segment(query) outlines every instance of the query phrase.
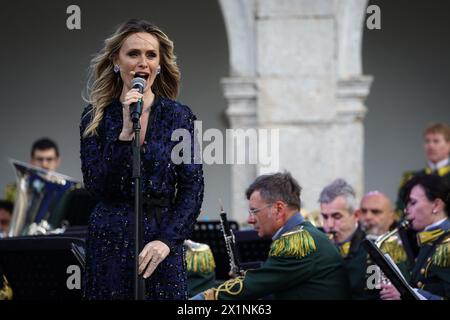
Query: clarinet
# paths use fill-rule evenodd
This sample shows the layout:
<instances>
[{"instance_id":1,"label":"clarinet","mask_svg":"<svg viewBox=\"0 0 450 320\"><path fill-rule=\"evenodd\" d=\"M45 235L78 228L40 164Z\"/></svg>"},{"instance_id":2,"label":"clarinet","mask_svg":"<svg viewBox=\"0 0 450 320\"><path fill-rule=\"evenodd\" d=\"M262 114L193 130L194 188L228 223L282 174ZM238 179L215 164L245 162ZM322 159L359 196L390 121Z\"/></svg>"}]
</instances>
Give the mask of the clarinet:
<instances>
[{"instance_id":1,"label":"clarinet","mask_svg":"<svg viewBox=\"0 0 450 320\"><path fill-rule=\"evenodd\" d=\"M228 255L230 266L230 272L233 277L245 274L241 267L238 256L235 240L234 233L230 228L228 220L222 204L221 205L221 209L220 216L221 224Z\"/></svg>"}]
</instances>

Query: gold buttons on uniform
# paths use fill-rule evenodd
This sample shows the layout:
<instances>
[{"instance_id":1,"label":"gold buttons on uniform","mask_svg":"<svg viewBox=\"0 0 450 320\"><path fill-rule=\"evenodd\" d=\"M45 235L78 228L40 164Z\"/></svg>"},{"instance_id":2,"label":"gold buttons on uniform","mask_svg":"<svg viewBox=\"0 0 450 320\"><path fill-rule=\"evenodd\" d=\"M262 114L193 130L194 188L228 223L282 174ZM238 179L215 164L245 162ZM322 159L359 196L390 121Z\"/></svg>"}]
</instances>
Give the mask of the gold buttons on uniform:
<instances>
[{"instance_id":1,"label":"gold buttons on uniform","mask_svg":"<svg viewBox=\"0 0 450 320\"><path fill-rule=\"evenodd\" d=\"M427 262L430 262L431 261L431 257L428 257Z\"/></svg>"},{"instance_id":2,"label":"gold buttons on uniform","mask_svg":"<svg viewBox=\"0 0 450 320\"><path fill-rule=\"evenodd\" d=\"M420 274L423 275L425 274L425 269L423 268L421 269L420 270Z\"/></svg>"},{"instance_id":3,"label":"gold buttons on uniform","mask_svg":"<svg viewBox=\"0 0 450 320\"><path fill-rule=\"evenodd\" d=\"M419 281L418 283L417 281L417 286L418 288L422 288L423 284L423 283Z\"/></svg>"}]
</instances>

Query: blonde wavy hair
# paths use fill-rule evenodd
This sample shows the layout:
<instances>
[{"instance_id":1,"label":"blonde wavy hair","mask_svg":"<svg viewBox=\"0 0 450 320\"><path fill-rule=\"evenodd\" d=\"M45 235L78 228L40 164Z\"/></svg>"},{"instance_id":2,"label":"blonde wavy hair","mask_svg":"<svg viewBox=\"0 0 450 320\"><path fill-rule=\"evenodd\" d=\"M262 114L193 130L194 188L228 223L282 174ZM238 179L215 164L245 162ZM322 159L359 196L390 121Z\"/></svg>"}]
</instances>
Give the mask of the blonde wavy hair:
<instances>
[{"instance_id":1,"label":"blonde wavy hair","mask_svg":"<svg viewBox=\"0 0 450 320\"><path fill-rule=\"evenodd\" d=\"M98 134L97 129L104 116L104 109L111 103L114 98L119 98L122 91L123 83L119 73L114 73L113 59L118 53L127 37L135 33L146 32L156 37L159 43L161 73L156 78L152 86L152 92L159 96L174 99L178 96L180 77L180 72L176 62L173 43L158 27L144 20L131 19L119 26L114 34L105 40L105 45L97 55L91 60L89 73L88 86L88 97L85 101L92 105L92 114L91 121L82 136L86 137Z\"/></svg>"}]
</instances>

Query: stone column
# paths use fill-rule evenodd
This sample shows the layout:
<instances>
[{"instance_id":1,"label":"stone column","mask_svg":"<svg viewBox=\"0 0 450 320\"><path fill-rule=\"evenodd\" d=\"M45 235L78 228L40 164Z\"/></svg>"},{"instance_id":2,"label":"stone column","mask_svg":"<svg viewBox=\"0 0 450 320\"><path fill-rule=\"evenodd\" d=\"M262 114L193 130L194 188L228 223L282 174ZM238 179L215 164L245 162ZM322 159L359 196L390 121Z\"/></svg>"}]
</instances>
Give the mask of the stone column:
<instances>
[{"instance_id":1,"label":"stone column","mask_svg":"<svg viewBox=\"0 0 450 320\"><path fill-rule=\"evenodd\" d=\"M218 0L222 10L228 39L230 62L230 77L222 79L222 86L224 91L224 95L228 102L228 106L226 113L230 122L230 129L238 129L257 128L256 112L257 106L256 98L257 94L255 75L255 42L254 35L255 33L254 0ZM247 219L247 202L245 196L245 191L248 186L256 177L256 165L246 164L248 165L231 164L231 197L232 207L230 211L230 218L235 220L244 225Z\"/></svg>"},{"instance_id":2,"label":"stone column","mask_svg":"<svg viewBox=\"0 0 450 320\"><path fill-rule=\"evenodd\" d=\"M261 127L270 128L280 128L280 170L289 170L303 187L302 200L307 209L316 209L317 195L320 190L337 172L335 131L332 126L336 112L335 102L336 90L336 33L334 0L288 1L259 0L256 13L257 23L257 67L259 91L258 96L258 122Z\"/></svg>"},{"instance_id":3,"label":"stone column","mask_svg":"<svg viewBox=\"0 0 450 320\"><path fill-rule=\"evenodd\" d=\"M308 210L318 210L317 199L322 188L336 178L343 177L356 188L359 197L363 191L363 121L366 110L363 103L369 91L371 78L362 76L360 67L362 31L365 12L364 1L345 0L337 2L333 0L258 0L256 8L256 48L258 83L258 121L259 127L280 129L280 170L289 170L299 181L303 188L302 198L304 207ZM354 62L343 56L350 52Z\"/></svg>"},{"instance_id":4,"label":"stone column","mask_svg":"<svg viewBox=\"0 0 450 320\"><path fill-rule=\"evenodd\" d=\"M362 33L365 20L367 0L220 0L228 36L230 51L230 78L223 80L224 93L229 103L228 114L232 128L243 128L250 127L279 129L279 148L280 170L289 170L299 181L303 188L302 198L304 207L308 210L318 209L317 199L322 188L336 178L341 177L347 179L355 188L359 197L363 191L363 148L364 142L363 121L366 110L364 101L369 92L371 78L363 75L361 66L362 44ZM232 168L232 186L233 218L241 222L245 222L246 206L243 193L249 182L264 168L238 165Z\"/></svg>"},{"instance_id":5,"label":"stone column","mask_svg":"<svg viewBox=\"0 0 450 320\"><path fill-rule=\"evenodd\" d=\"M255 80L251 78L241 78L235 77L222 79L222 84L225 96L229 105L226 113L230 121L230 125L231 129L248 129L257 127L256 114L256 89ZM256 164L237 164L235 163L231 165L231 178L232 206L229 217L245 225L247 218L247 201L245 195L245 190L256 177ZM231 145L227 145L226 153L229 153ZM237 145L237 148L244 149L243 145ZM246 149L247 154L251 151Z\"/></svg>"}]
</instances>

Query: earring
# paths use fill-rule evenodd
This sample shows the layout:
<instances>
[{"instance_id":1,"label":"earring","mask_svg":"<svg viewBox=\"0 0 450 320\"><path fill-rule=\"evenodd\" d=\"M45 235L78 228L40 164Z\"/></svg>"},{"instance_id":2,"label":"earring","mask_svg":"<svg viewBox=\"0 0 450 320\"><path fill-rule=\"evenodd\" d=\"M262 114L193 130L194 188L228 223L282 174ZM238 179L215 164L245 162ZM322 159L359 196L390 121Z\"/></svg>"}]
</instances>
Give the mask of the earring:
<instances>
[{"instance_id":1,"label":"earring","mask_svg":"<svg viewBox=\"0 0 450 320\"><path fill-rule=\"evenodd\" d=\"M435 214L438 212L436 210L432 210L432 213Z\"/></svg>"},{"instance_id":2,"label":"earring","mask_svg":"<svg viewBox=\"0 0 450 320\"><path fill-rule=\"evenodd\" d=\"M158 67L157 70L156 74L158 74L156 75L160 74L161 70L161 67Z\"/></svg>"},{"instance_id":3,"label":"earring","mask_svg":"<svg viewBox=\"0 0 450 320\"><path fill-rule=\"evenodd\" d=\"M117 64L115 64L113 68L114 73L118 73L120 70L119 65Z\"/></svg>"}]
</instances>

